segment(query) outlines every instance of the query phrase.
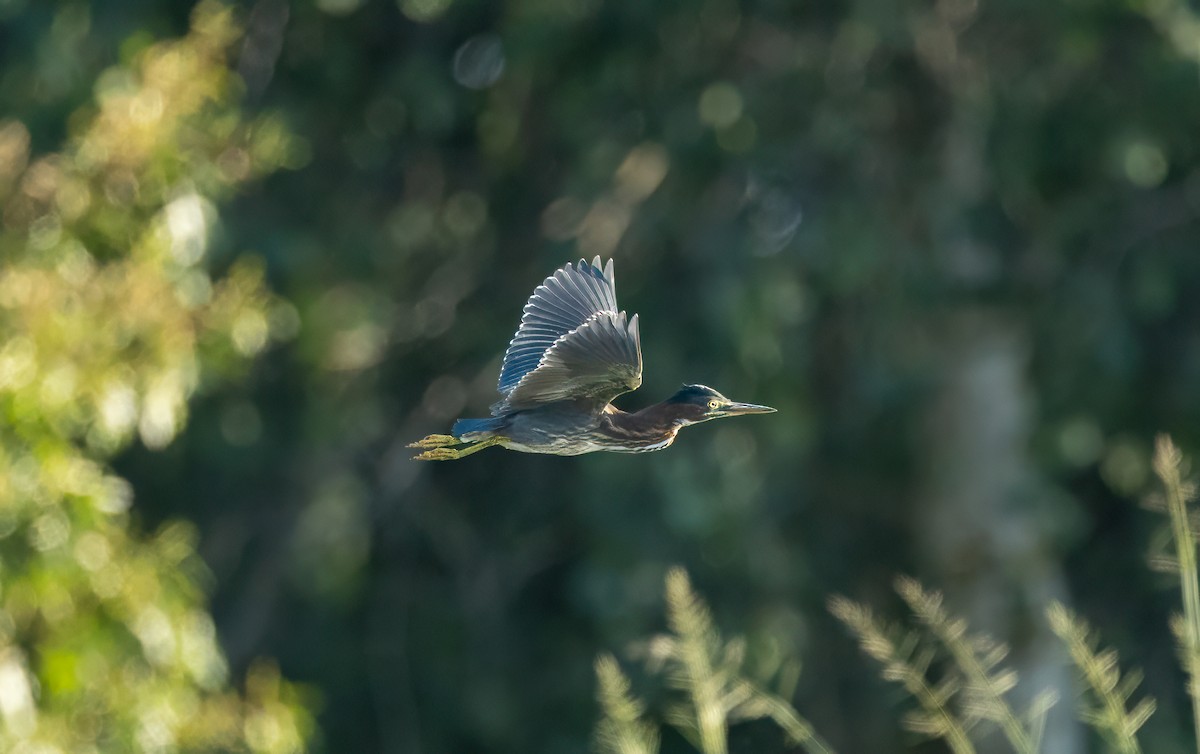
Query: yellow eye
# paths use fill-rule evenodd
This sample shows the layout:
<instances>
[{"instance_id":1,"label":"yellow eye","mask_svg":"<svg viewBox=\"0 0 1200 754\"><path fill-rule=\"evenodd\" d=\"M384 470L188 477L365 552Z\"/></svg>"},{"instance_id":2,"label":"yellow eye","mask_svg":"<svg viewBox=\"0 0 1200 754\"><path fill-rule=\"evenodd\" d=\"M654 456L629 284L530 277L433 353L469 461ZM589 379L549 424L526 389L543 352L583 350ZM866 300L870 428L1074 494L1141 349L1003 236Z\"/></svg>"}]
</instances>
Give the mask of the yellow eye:
<instances>
[{"instance_id":1,"label":"yellow eye","mask_svg":"<svg viewBox=\"0 0 1200 754\"><path fill-rule=\"evenodd\" d=\"M715 410L719 408L720 404L719 400L713 399L708 402L708 410Z\"/></svg>"}]
</instances>

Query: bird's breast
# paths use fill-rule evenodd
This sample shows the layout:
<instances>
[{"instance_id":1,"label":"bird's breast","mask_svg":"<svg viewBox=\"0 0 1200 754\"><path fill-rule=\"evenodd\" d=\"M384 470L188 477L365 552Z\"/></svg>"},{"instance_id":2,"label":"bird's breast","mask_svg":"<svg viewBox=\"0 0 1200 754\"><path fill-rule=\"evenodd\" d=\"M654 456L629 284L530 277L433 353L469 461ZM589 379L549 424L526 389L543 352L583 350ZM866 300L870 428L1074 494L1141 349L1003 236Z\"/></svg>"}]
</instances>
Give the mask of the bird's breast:
<instances>
[{"instance_id":1,"label":"bird's breast","mask_svg":"<svg viewBox=\"0 0 1200 754\"><path fill-rule=\"evenodd\" d=\"M617 452L635 453L650 452L663 449L671 445L677 437L679 426L673 426L665 430L648 433L621 431L610 431L605 438L601 449Z\"/></svg>"},{"instance_id":2,"label":"bird's breast","mask_svg":"<svg viewBox=\"0 0 1200 754\"><path fill-rule=\"evenodd\" d=\"M655 451L663 449L671 445L677 437L677 431L673 431L663 439L649 443L640 447L631 447L628 452L638 453Z\"/></svg>"}]
</instances>

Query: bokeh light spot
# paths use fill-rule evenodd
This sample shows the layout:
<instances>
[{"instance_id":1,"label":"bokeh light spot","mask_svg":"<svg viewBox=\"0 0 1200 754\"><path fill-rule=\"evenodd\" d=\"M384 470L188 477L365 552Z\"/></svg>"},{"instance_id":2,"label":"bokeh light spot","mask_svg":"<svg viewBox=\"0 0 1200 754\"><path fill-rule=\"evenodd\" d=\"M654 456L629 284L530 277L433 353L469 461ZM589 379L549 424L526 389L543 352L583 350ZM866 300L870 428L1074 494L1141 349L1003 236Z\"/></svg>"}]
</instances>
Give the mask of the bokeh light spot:
<instances>
[{"instance_id":1,"label":"bokeh light spot","mask_svg":"<svg viewBox=\"0 0 1200 754\"><path fill-rule=\"evenodd\" d=\"M62 236L62 224L57 214L47 214L36 219L29 229L28 243L33 248L40 251L45 251L56 245Z\"/></svg>"},{"instance_id":2,"label":"bokeh light spot","mask_svg":"<svg viewBox=\"0 0 1200 754\"><path fill-rule=\"evenodd\" d=\"M79 219L91 204L91 193L85 181L65 179L55 193L55 202L63 218L68 221L74 221ZM4 169L0 167L0 174Z\"/></svg>"},{"instance_id":3,"label":"bokeh light spot","mask_svg":"<svg viewBox=\"0 0 1200 754\"><path fill-rule=\"evenodd\" d=\"M207 273L199 269L192 269L180 277L176 285L176 295L183 306L189 309L196 309L205 305L211 301L213 292L212 282Z\"/></svg>"},{"instance_id":4,"label":"bokeh light spot","mask_svg":"<svg viewBox=\"0 0 1200 754\"><path fill-rule=\"evenodd\" d=\"M386 223L387 230L394 243L403 250L415 249L427 241L433 230L435 221L434 211L424 202L413 201L401 204L389 216Z\"/></svg>"},{"instance_id":5,"label":"bokeh light spot","mask_svg":"<svg viewBox=\"0 0 1200 754\"><path fill-rule=\"evenodd\" d=\"M229 183L236 184L245 181L251 173L252 163L251 157L247 150L241 148L231 147L222 152L218 157L216 163L224 180Z\"/></svg>"},{"instance_id":6,"label":"bokeh light spot","mask_svg":"<svg viewBox=\"0 0 1200 754\"><path fill-rule=\"evenodd\" d=\"M421 23L427 23L435 20L442 16L449 8L452 0L397 0L403 14L412 20Z\"/></svg>"},{"instance_id":7,"label":"bokeh light spot","mask_svg":"<svg viewBox=\"0 0 1200 754\"><path fill-rule=\"evenodd\" d=\"M179 427L183 405L182 387L175 375L165 374L155 379L145 395L138 424L139 435L148 448L155 449L165 447L175 435Z\"/></svg>"},{"instance_id":8,"label":"bokeh light spot","mask_svg":"<svg viewBox=\"0 0 1200 754\"><path fill-rule=\"evenodd\" d=\"M37 726L37 716L29 676L19 651L15 648L11 647L4 650L0 658L0 712L7 727L17 736L25 737L31 734Z\"/></svg>"},{"instance_id":9,"label":"bokeh light spot","mask_svg":"<svg viewBox=\"0 0 1200 754\"><path fill-rule=\"evenodd\" d=\"M1132 497L1140 493L1148 477L1149 465L1147 454L1137 443L1129 439L1119 439L1110 444L1101 462L1100 470L1102 478L1113 491L1121 495Z\"/></svg>"},{"instance_id":10,"label":"bokeh light spot","mask_svg":"<svg viewBox=\"0 0 1200 754\"><path fill-rule=\"evenodd\" d=\"M382 327L370 322L363 322L351 328L339 331L333 336L326 364L327 368L334 371L358 371L374 365L380 361L383 356L386 344L386 332Z\"/></svg>"},{"instance_id":11,"label":"bokeh light spot","mask_svg":"<svg viewBox=\"0 0 1200 754\"><path fill-rule=\"evenodd\" d=\"M285 742L282 728L276 718L270 715L254 713L247 716L244 725L244 734L247 741L255 751L278 751Z\"/></svg>"},{"instance_id":12,"label":"bokeh light spot","mask_svg":"<svg viewBox=\"0 0 1200 754\"><path fill-rule=\"evenodd\" d=\"M1169 164L1167 159L1161 148L1154 144L1146 141L1135 141L1127 146L1124 153L1123 163L1125 174L1129 181L1140 188L1153 188L1161 184L1168 174Z\"/></svg>"},{"instance_id":13,"label":"bokeh light spot","mask_svg":"<svg viewBox=\"0 0 1200 754\"><path fill-rule=\"evenodd\" d=\"M266 344L269 332L269 324L265 315L260 311L253 309L247 309L239 314L232 326L231 335L234 345L238 352L246 356L251 356L259 352Z\"/></svg>"},{"instance_id":14,"label":"bokeh light spot","mask_svg":"<svg viewBox=\"0 0 1200 754\"><path fill-rule=\"evenodd\" d=\"M101 486L100 492L94 499L94 505L96 509L103 513L114 515L126 512L132 504L133 498L133 489L126 479L111 476L106 478Z\"/></svg>"},{"instance_id":15,"label":"bokeh light spot","mask_svg":"<svg viewBox=\"0 0 1200 754\"><path fill-rule=\"evenodd\" d=\"M618 168L614 177L616 196L627 203L638 203L650 196L659 186L667 174L669 167L669 158L666 151L661 145L651 142L647 142L636 147L630 151Z\"/></svg>"},{"instance_id":16,"label":"bokeh light spot","mask_svg":"<svg viewBox=\"0 0 1200 754\"><path fill-rule=\"evenodd\" d=\"M268 313L269 326L271 337L278 341L285 341L293 339L299 334L301 327L301 317L296 307L288 301L281 299L273 305Z\"/></svg>"},{"instance_id":17,"label":"bokeh light spot","mask_svg":"<svg viewBox=\"0 0 1200 754\"><path fill-rule=\"evenodd\" d=\"M810 316L810 292L801 281L794 278L781 276L777 278L768 289L768 297L773 306L773 311L780 324L793 326L802 323Z\"/></svg>"},{"instance_id":18,"label":"bokeh light spot","mask_svg":"<svg viewBox=\"0 0 1200 754\"><path fill-rule=\"evenodd\" d=\"M0 194L6 193L10 184L25 167L29 152L30 136L28 129L18 120L2 120L0 124Z\"/></svg>"},{"instance_id":19,"label":"bokeh light spot","mask_svg":"<svg viewBox=\"0 0 1200 754\"><path fill-rule=\"evenodd\" d=\"M141 643L147 659L155 665L166 666L171 663L175 649L175 636L169 619L163 611L152 605L145 605L139 612L132 626L133 631Z\"/></svg>"},{"instance_id":20,"label":"bokeh light spot","mask_svg":"<svg viewBox=\"0 0 1200 754\"><path fill-rule=\"evenodd\" d=\"M44 514L37 519L30 530L30 543L36 550L43 551L55 549L62 546L67 542L70 532L70 523L63 511L59 509L55 509Z\"/></svg>"},{"instance_id":21,"label":"bokeh light spot","mask_svg":"<svg viewBox=\"0 0 1200 754\"><path fill-rule=\"evenodd\" d=\"M10 340L0 350L0 389L18 389L29 383L35 377L37 369L35 345L28 337L18 335Z\"/></svg>"},{"instance_id":22,"label":"bokeh light spot","mask_svg":"<svg viewBox=\"0 0 1200 754\"><path fill-rule=\"evenodd\" d=\"M454 54L452 68L455 80L464 87L478 90L487 88L496 82L504 72L506 61L502 43L499 37L493 33L484 33L472 37L462 44Z\"/></svg>"},{"instance_id":23,"label":"bokeh light spot","mask_svg":"<svg viewBox=\"0 0 1200 754\"><path fill-rule=\"evenodd\" d=\"M41 382L40 395L42 399L48 407L55 407L63 405L74 400L78 381L78 371L71 363L60 363L47 373Z\"/></svg>"},{"instance_id":24,"label":"bokeh light spot","mask_svg":"<svg viewBox=\"0 0 1200 754\"><path fill-rule=\"evenodd\" d=\"M726 128L736 123L743 113L743 99L737 88L728 82L717 82L707 87L701 94L698 107L700 121L707 125L717 128Z\"/></svg>"},{"instance_id":25,"label":"bokeh light spot","mask_svg":"<svg viewBox=\"0 0 1200 754\"><path fill-rule=\"evenodd\" d=\"M469 191L462 191L454 194L445 203L442 213L443 221L448 230L457 237L464 239L470 239L481 231L487 220L488 213L487 204L483 197L476 193Z\"/></svg>"},{"instance_id":26,"label":"bokeh light spot","mask_svg":"<svg viewBox=\"0 0 1200 754\"><path fill-rule=\"evenodd\" d=\"M95 270L95 261L85 247L75 239L69 239L60 248L61 258L55 268L60 277L66 282L75 286L81 286L90 280Z\"/></svg>"},{"instance_id":27,"label":"bokeh light spot","mask_svg":"<svg viewBox=\"0 0 1200 754\"><path fill-rule=\"evenodd\" d=\"M132 124L139 126L150 126L162 117L165 105L163 95L156 89L148 87L143 89L135 96L128 99L129 117Z\"/></svg>"},{"instance_id":28,"label":"bokeh light spot","mask_svg":"<svg viewBox=\"0 0 1200 754\"><path fill-rule=\"evenodd\" d=\"M201 687L210 690L217 688L227 680L227 667L216 641L216 630L211 616L200 610L192 610L185 617L180 626L179 637L181 659L191 675Z\"/></svg>"},{"instance_id":29,"label":"bokeh light spot","mask_svg":"<svg viewBox=\"0 0 1200 754\"><path fill-rule=\"evenodd\" d=\"M1058 434L1058 443L1060 452L1064 460L1075 467L1083 467L1093 463L1100 457L1104 450L1104 440L1103 435L1094 420L1087 416L1078 416L1064 423Z\"/></svg>"},{"instance_id":30,"label":"bokeh light spot","mask_svg":"<svg viewBox=\"0 0 1200 754\"><path fill-rule=\"evenodd\" d=\"M104 390L99 401L100 417L103 427L111 435L122 435L132 429L136 421L138 412L137 395L133 388L126 384L119 382L112 382Z\"/></svg>"},{"instance_id":31,"label":"bokeh light spot","mask_svg":"<svg viewBox=\"0 0 1200 754\"><path fill-rule=\"evenodd\" d=\"M86 570L92 572L97 572L111 561L111 549L107 540L100 533L93 531L82 533L76 542L73 550L76 561Z\"/></svg>"},{"instance_id":32,"label":"bokeh light spot","mask_svg":"<svg viewBox=\"0 0 1200 754\"><path fill-rule=\"evenodd\" d=\"M612 252L620 241L632 219L631 209L623 204L603 197L594 203L581 224L578 242L580 251L586 256L595 254L604 255Z\"/></svg>"},{"instance_id":33,"label":"bokeh light spot","mask_svg":"<svg viewBox=\"0 0 1200 754\"><path fill-rule=\"evenodd\" d=\"M753 181L746 190L751 205L749 220L751 227L762 243L757 249L764 254L775 254L789 243L798 231L804 216L799 197L785 188L770 186L764 187Z\"/></svg>"}]
</instances>

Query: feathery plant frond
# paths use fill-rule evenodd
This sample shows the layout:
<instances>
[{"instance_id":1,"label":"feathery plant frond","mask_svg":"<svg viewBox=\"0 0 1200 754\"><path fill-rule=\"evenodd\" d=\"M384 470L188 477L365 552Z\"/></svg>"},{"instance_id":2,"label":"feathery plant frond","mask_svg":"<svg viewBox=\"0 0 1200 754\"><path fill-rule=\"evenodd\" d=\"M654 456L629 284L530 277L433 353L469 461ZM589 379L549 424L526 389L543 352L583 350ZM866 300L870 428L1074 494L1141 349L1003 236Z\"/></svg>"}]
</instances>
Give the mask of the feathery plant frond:
<instances>
[{"instance_id":1,"label":"feathery plant frond","mask_svg":"<svg viewBox=\"0 0 1200 754\"><path fill-rule=\"evenodd\" d=\"M667 686L683 692L685 700L667 707L663 718L704 754L726 754L728 727L738 722L766 718L776 723L790 740L810 754L833 754L833 750L783 697L766 690L742 675L746 644L739 637L724 642L705 603L693 590L685 570L675 567L666 576L666 599L669 634L652 638L648 645L649 667L652 672L665 671ZM629 685L611 656L603 655L595 663L600 685L598 697L605 715L595 732L596 747L604 754L627 754L656 751L658 739L648 737L648 730L656 733L652 724L644 722L642 706L629 695ZM781 688L795 685L794 669Z\"/></svg>"},{"instance_id":2,"label":"feathery plant frond","mask_svg":"<svg viewBox=\"0 0 1200 754\"><path fill-rule=\"evenodd\" d=\"M1197 688L1200 683L1200 649L1193 641L1192 629L1184 615L1175 614L1170 617L1169 627L1176 641L1181 664L1188 676L1187 691L1193 699L1193 709L1195 710L1195 700L1200 689ZM1197 731L1197 747L1200 752L1200 731ZM1200 713L1195 711L1194 717Z\"/></svg>"},{"instance_id":3,"label":"feathery plant frond","mask_svg":"<svg viewBox=\"0 0 1200 754\"><path fill-rule=\"evenodd\" d=\"M1141 750L1136 737L1137 732L1155 711L1156 703L1152 697L1144 697L1127 710L1127 705L1140 681L1140 675L1132 672L1121 677L1116 650L1099 649L1086 622L1074 615L1061 603L1054 601L1047 609L1047 616L1051 629L1066 645L1073 663L1080 671L1098 706L1083 709L1081 718L1101 732L1120 754L1140 754Z\"/></svg>"},{"instance_id":4,"label":"feathery plant frond","mask_svg":"<svg viewBox=\"0 0 1200 754\"><path fill-rule=\"evenodd\" d=\"M985 636L968 634L966 621L952 616L944 609L942 593L924 590L914 578L903 576L896 579L895 589L921 624L946 648L965 681L960 700L965 715L997 723L1017 754L1036 754L1039 741L1014 712L1004 696L1017 684L1017 673L1000 665L1008 650L1006 646ZM1044 725L1044 718L1049 709L1043 697L1042 703L1034 706L1030 713L1030 728L1040 730Z\"/></svg>"},{"instance_id":5,"label":"feathery plant frond","mask_svg":"<svg viewBox=\"0 0 1200 754\"><path fill-rule=\"evenodd\" d=\"M679 727L694 734L703 754L726 754L727 722L725 701L737 701L722 698L727 678L723 668L717 670L715 661L721 648L721 640L707 607L693 592L686 572L677 566L668 571L666 578L666 597L668 624L674 635L670 643L661 645L672 649L675 671L672 675L676 685L689 693L691 700L691 715L679 710L671 715ZM725 659L741 659L726 653ZM741 654L735 647L732 654Z\"/></svg>"},{"instance_id":6,"label":"feathery plant frond","mask_svg":"<svg viewBox=\"0 0 1200 754\"><path fill-rule=\"evenodd\" d=\"M598 657L595 663L595 671L598 683L597 697L603 716L597 725L594 737L597 751L601 754L657 754L659 746L658 730L655 725L644 720L644 706L631 692L630 682L622 672L616 660L612 655L605 653Z\"/></svg>"},{"instance_id":7,"label":"feathery plant frond","mask_svg":"<svg viewBox=\"0 0 1200 754\"><path fill-rule=\"evenodd\" d=\"M796 743L812 754L832 754L832 748L819 737L813 728L788 702L743 677L742 666L745 654L745 642L738 637L724 643L705 602L694 591L683 568L675 567L668 571L666 578L667 617L671 635L658 637L651 643L651 658L668 669L668 683L688 695L690 703L672 707L667 712L666 719L706 754L725 754L728 727L732 723L763 718L770 718Z\"/></svg>"},{"instance_id":8,"label":"feathery plant frond","mask_svg":"<svg viewBox=\"0 0 1200 754\"><path fill-rule=\"evenodd\" d=\"M1176 635L1182 664L1188 677L1188 690L1192 700L1194 733L1200 747L1200 570L1197 565L1197 529L1188 508L1188 503L1195 498L1196 490L1194 485L1184 480L1182 475L1183 455L1167 435L1160 435L1156 440L1153 467L1163 486L1165 504L1171 525L1171 534L1175 551L1174 563L1178 568L1184 611L1182 619L1172 620L1172 628Z\"/></svg>"},{"instance_id":9,"label":"feathery plant frond","mask_svg":"<svg viewBox=\"0 0 1200 754\"><path fill-rule=\"evenodd\" d=\"M950 675L934 686L927 680L927 672L934 653L922 647L918 634L898 632L876 619L870 608L842 597L832 597L828 604L829 609L857 638L863 652L882 665L882 678L898 683L917 700L922 710L905 716L905 725L917 733L943 739L955 754L974 754L975 749L967 733L968 722L958 718L950 708L950 701L960 689L960 684Z\"/></svg>"}]
</instances>

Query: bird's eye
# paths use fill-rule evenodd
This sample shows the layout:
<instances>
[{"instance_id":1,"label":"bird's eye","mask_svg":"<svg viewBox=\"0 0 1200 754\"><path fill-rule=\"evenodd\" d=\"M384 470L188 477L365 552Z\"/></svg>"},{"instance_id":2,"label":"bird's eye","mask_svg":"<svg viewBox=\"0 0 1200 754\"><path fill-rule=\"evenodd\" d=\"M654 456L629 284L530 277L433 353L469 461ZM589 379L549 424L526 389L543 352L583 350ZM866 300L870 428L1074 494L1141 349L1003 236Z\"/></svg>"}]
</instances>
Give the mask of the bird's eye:
<instances>
[{"instance_id":1,"label":"bird's eye","mask_svg":"<svg viewBox=\"0 0 1200 754\"><path fill-rule=\"evenodd\" d=\"M708 402L708 410L716 410L720 406L720 402L714 399Z\"/></svg>"}]
</instances>

